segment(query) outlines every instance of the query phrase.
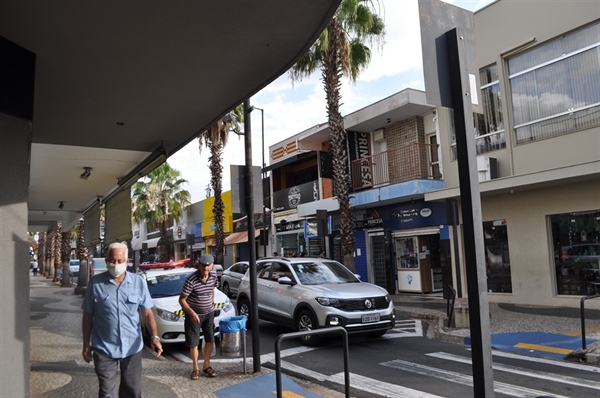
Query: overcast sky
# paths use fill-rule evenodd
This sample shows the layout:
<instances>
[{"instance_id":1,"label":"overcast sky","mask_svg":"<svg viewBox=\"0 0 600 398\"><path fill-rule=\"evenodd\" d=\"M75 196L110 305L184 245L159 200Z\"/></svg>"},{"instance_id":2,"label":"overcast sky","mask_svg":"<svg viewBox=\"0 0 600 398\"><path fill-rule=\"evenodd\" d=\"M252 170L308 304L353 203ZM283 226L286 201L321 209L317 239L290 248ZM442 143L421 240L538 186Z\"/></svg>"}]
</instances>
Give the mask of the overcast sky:
<instances>
[{"instance_id":1,"label":"overcast sky","mask_svg":"<svg viewBox=\"0 0 600 398\"><path fill-rule=\"evenodd\" d=\"M407 88L424 90L418 9L417 0L382 0L385 10L386 39L382 50L372 49L372 59L368 68L359 77L357 83L351 83L347 78L342 80L342 97L341 114L346 115ZM268 166L268 147L311 127L327 121L324 89L320 79L320 73L315 73L309 78L293 84L286 73L251 98L251 104L264 110L264 121L265 161ZM206 196L206 188L210 179L210 172L208 166L208 151L205 147L199 155L198 140L194 140L167 160L171 166L182 172L182 176L190 182L184 187L191 193L192 202L203 200ZM223 191L230 190L230 165L244 165L244 140L232 134L223 156L224 177L223 182ZM252 125L253 165L261 166L263 153L261 149L261 111L253 111L252 116ZM494 1L492 0L443 0L462 8L475 11Z\"/></svg>"}]
</instances>

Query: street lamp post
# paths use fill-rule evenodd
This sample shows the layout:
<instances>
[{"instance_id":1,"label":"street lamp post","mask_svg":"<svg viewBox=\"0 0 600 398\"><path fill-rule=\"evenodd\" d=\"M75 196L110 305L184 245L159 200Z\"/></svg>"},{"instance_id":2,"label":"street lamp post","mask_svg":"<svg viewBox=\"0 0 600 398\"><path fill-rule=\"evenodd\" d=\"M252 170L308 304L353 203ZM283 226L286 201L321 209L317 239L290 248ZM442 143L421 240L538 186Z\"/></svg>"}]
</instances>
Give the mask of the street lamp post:
<instances>
[{"instance_id":1,"label":"street lamp post","mask_svg":"<svg viewBox=\"0 0 600 398\"><path fill-rule=\"evenodd\" d=\"M261 113L261 132L262 144L261 148L262 152L261 180L262 196L262 220L261 235L263 238L263 249L264 257L268 256L267 255L267 245L265 240L264 242L266 229L265 224L265 211L266 213L265 198L266 198L265 191L264 182L265 174L264 170L266 166L265 159L264 124L264 109L254 106L250 106L250 113L254 110L259 110Z\"/></svg>"}]
</instances>

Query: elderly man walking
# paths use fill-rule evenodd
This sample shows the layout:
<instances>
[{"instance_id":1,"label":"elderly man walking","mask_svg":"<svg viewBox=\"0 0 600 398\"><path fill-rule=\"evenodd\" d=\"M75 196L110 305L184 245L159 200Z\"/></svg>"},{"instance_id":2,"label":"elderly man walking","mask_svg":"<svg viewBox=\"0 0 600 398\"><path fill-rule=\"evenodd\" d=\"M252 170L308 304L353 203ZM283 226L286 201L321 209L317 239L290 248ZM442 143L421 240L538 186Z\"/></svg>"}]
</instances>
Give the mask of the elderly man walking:
<instances>
[{"instance_id":1,"label":"elderly man walking","mask_svg":"<svg viewBox=\"0 0 600 398\"><path fill-rule=\"evenodd\" d=\"M189 275L183 286L179 301L185 315L184 325L186 346L190 348L193 369L190 377L193 381L199 379L200 373L198 361L198 348L200 341L200 333L202 332L205 344L204 354L203 373L210 377L214 377L218 375L210 365L210 359L214 342L214 291L218 283L217 274L212 270L214 263L214 257L209 254L202 254L198 261L198 271Z\"/></svg>"},{"instance_id":2,"label":"elderly man walking","mask_svg":"<svg viewBox=\"0 0 600 398\"><path fill-rule=\"evenodd\" d=\"M152 310L153 304L145 281L140 276L126 271L128 263L128 250L126 244L114 243L108 247L106 261L108 271L94 276L88 285L82 307L84 312L82 321L83 343L83 359L89 363L93 358L95 370L99 381L99 398L116 398L117 371L120 366L121 376L118 397L123 398L141 398L141 381L143 341L139 314L141 313L144 323L152 335L151 342L152 348L159 357L162 352L162 347L156 332L156 325Z\"/></svg>"}]
</instances>

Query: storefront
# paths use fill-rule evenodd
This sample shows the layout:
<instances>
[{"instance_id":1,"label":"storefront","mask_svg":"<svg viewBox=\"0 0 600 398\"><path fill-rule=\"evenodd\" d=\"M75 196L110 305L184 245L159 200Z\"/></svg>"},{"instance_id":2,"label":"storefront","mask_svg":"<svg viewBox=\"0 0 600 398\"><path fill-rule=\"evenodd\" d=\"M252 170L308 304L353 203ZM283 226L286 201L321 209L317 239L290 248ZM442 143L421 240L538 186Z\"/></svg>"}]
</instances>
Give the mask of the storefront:
<instances>
[{"instance_id":1,"label":"storefront","mask_svg":"<svg viewBox=\"0 0 600 398\"><path fill-rule=\"evenodd\" d=\"M441 291L444 285L441 259L442 255L440 240L448 240L448 229L446 225L445 207L442 203L417 201L413 202L397 204L368 209L365 224L367 226L365 243L368 253L367 263L371 265L369 272L372 282L391 291L426 293Z\"/></svg>"}]
</instances>

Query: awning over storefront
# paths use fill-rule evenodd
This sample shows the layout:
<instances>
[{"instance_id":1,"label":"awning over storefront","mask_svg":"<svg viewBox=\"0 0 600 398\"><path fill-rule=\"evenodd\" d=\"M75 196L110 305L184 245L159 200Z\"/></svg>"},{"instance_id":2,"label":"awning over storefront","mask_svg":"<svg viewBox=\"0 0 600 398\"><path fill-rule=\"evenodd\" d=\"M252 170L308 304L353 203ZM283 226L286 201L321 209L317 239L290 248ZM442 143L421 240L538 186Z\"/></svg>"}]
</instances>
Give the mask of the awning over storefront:
<instances>
[{"instance_id":1,"label":"awning over storefront","mask_svg":"<svg viewBox=\"0 0 600 398\"><path fill-rule=\"evenodd\" d=\"M247 231L238 231L240 232L235 232L226 237L225 241L224 242L225 245L231 245L240 243L244 243L248 241L248 235ZM260 229L256 229L255 232L255 238L257 238L258 237L260 233Z\"/></svg>"},{"instance_id":2,"label":"awning over storefront","mask_svg":"<svg viewBox=\"0 0 600 398\"><path fill-rule=\"evenodd\" d=\"M147 242L147 249L156 248L160 237L156 237L158 238L155 238L143 241L137 242L133 248L134 251L141 250L142 250L143 244Z\"/></svg>"}]
</instances>

